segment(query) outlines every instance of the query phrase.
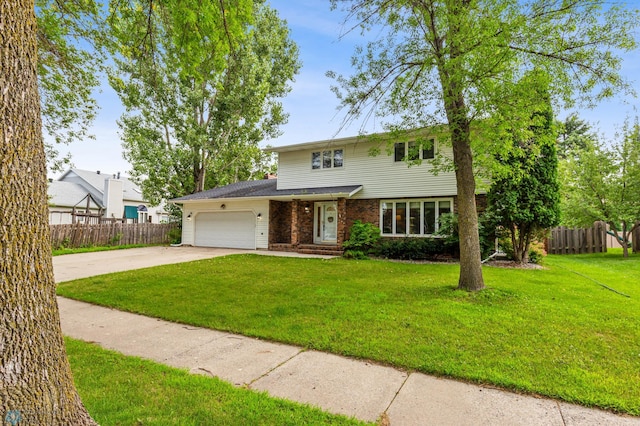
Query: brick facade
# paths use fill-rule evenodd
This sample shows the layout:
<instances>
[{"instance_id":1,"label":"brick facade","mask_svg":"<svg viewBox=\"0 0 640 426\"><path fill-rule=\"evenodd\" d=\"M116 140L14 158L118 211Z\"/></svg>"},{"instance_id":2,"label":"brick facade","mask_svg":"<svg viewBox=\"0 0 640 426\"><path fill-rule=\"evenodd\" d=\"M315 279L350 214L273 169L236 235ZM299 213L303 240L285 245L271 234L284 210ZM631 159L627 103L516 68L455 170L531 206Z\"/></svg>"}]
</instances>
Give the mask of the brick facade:
<instances>
[{"instance_id":1,"label":"brick facade","mask_svg":"<svg viewBox=\"0 0 640 426\"><path fill-rule=\"evenodd\" d=\"M271 200L269 206L269 244L291 244L291 207L292 203L288 202L283 202Z\"/></svg>"},{"instance_id":2,"label":"brick facade","mask_svg":"<svg viewBox=\"0 0 640 426\"><path fill-rule=\"evenodd\" d=\"M293 250L300 245L309 245L314 243L314 215L315 201L301 200L283 201L270 201L269 245L290 245ZM337 245L341 246L343 242L349 238L349 230L355 221L359 220L364 223L371 223L376 226L380 227L380 199L351 199L339 198L337 202L338 216ZM487 197L479 194L475 199L479 213L485 210L487 203ZM457 211L457 197L453 196L454 211Z\"/></svg>"},{"instance_id":3,"label":"brick facade","mask_svg":"<svg viewBox=\"0 0 640 426\"><path fill-rule=\"evenodd\" d=\"M297 204L297 212L299 231L300 232L298 244L313 244L314 214L314 201L305 201L299 200Z\"/></svg>"},{"instance_id":4,"label":"brick facade","mask_svg":"<svg viewBox=\"0 0 640 426\"><path fill-rule=\"evenodd\" d=\"M380 206L380 200L376 199L351 199L346 201L345 235L345 240L349 238L349 230L355 221L359 220L364 223L371 223L379 228L380 216L379 210Z\"/></svg>"}]
</instances>

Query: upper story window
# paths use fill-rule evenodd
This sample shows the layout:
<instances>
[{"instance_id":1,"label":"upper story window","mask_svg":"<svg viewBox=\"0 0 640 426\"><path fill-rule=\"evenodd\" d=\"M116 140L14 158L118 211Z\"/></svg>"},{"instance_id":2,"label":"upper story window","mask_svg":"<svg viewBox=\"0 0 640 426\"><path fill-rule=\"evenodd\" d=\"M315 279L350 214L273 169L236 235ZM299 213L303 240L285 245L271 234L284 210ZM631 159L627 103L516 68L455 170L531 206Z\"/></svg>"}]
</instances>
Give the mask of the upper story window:
<instances>
[{"instance_id":1,"label":"upper story window","mask_svg":"<svg viewBox=\"0 0 640 426\"><path fill-rule=\"evenodd\" d=\"M332 150L326 150L322 151L312 152L312 169L322 169L339 168L343 167L343 149L334 149Z\"/></svg>"},{"instance_id":2,"label":"upper story window","mask_svg":"<svg viewBox=\"0 0 640 426\"><path fill-rule=\"evenodd\" d=\"M425 146L420 149L417 147L415 142L403 142L395 143L394 148L394 161L397 162L405 161L408 155L408 160L413 161L420 159L425 160L434 159L436 150L435 145L436 144L434 139L430 139L429 146Z\"/></svg>"}]
</instances>

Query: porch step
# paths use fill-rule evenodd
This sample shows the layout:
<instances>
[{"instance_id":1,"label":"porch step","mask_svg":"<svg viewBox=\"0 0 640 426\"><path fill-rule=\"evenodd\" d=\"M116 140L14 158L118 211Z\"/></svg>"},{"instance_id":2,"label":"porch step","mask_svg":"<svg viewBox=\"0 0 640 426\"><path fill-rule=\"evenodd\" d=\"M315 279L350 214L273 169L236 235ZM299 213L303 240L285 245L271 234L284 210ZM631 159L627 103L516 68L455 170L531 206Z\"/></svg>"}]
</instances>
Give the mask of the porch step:
<instances>
[{"instance_id":1,"label":"porch step","mask_svg":"<svg viewBox=\"0 0 640 426\"><path fill-rule=\"evenodd\" d=\"M339 246L335 245L326 245L306 244L302 244L298 246L297 252L305 254L311 254L333 256L343 256L343 250Z\"/></svg>"},{"instance_id":2,"label":"porch step","mask_svg":"<svg viewBox=\"0 0 640 426\"><path fill-rule=\"evenodd\" d=\"M320 250L306 249L300 249L296 252L303 254L321 255L328 256L335 256L340 257L344 254L343 253L342 251Z\"/></svg>"},{"instance_id":3,"label":"porch step","mask_svg":"<svg viewBox=\"0 0 640 426\"><path fill-rule=\"evenodd\" d=\"M291 252L296 250L292 244L281 243L277 243L275 244L269 244L269 250L272 251L276 251Z\"/></svg>"}]
</instances>

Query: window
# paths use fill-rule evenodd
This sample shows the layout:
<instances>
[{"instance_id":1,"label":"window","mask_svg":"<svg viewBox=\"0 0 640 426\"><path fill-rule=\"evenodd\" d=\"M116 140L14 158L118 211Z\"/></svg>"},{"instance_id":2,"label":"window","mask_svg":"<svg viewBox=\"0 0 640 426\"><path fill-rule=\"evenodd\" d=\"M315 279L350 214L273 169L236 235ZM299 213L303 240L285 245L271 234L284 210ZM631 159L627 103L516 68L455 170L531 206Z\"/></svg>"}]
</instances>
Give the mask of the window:
<instances>
[{"instance_id":1,"label":"window","mask_svg":"<svg viewBox=\"0 0 640 426\"><path fill-rule=\"evenodd\" d=\"M405 157L405 151L406 145L403 141L402 143L395 143L394 148L394 161L397 162L403 161Z\"/></svg>"},{"instance_id":2,"label":"window","mask_svg":"<svg viewBox=\"0 0 640 426\"><path fill-rule=\"evenodd\" d=\"M436 150L434 138L428 141L428 146L423 146L421 150L416 146L416 142L403 142L395 143L394 148L394 161L399 162L404 161L407 155L410 161L434 159Z\"/></svg>"},{"instance_id":3,"label":"window","mask_svg":"<svg viewBox=\"0 0 640 426\"><path fill-rule=\"evenodd\" d=\"M333 166L334 168L338 168L343 166L343 151L342 149L338 149L333 151Z\"/></svg>"},{"instance_id":4,"label":"window","mask_svg":"<svg viewBox=\"0 0 640 426\"><path fill-rule=\"evenodd\" d=\"M312 152L312 157L311 161L312 165L312 169L316 170L318 169L322 169L339 168L343 167L343 158L344 158L342 149L337 149L333 150L326 150L322 151Z\"/></svg>"},{"instance_id":5,"label":"window","mask_svg":"<svg viewBox=\"0 0 640 426\"><path fill-rule=\"evenodd\" d=\"M321 165L320 158L320 152L313 152L312 155L312 169L320 169Z\"/></svg>"},{"instance_id":6,"label":"window","mask_svg":"<svg viewBox=\"0 0 640 426\"><path fill-rule=\"evenodd\" d=\"M393 234L393 208L394 202L381 202L381 211L382 221L381 219L382 227L382 234Z\"/></svg>"},{"instance_id":7,"label":"window","mask_svg":"<svg viewBox=\"0 0 640 426\"><path fill-rule=\"evenodd\" d=\"M422 159L426 160L429 159L434 159L435 157L435 140L430 138L429 142L429 146L423 146L422 153Z\"/></svg>"},{"instance_id":8,"label":"window","mask_svg":"<svg viewBox=\"0 0 640 426\"><path fill-rule=\"evenodd\" d=\"M423 236L436 234L439 227L439 218L444 214L451 213L453 204L451 199L423 199L419 200L381 201L381 230L383 235L403 235Z\"/></svg>"}]
</instances>

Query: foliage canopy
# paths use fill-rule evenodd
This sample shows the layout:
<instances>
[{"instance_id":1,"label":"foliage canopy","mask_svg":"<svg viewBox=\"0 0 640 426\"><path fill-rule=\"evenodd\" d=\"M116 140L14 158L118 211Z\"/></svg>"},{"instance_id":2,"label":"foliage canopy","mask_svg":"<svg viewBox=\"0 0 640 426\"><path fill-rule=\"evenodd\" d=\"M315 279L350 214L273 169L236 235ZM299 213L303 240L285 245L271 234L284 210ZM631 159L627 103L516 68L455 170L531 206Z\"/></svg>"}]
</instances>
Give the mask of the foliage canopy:
<instances>
[{"instance_id":1,"label":"foliage canopy","mask_svg":"<svg viewBox=\"0 0 640 426\"><path fill-rule=\"evenodd\" d=\"M558 162L556 151L556 132L553 125L553 113L550 104L544 109L533 113L530 122L529 130L533 133L531 139L518 141L506 154L497 156L496 161L503 173L499 173L494 177L488 195L489 210L497 220L495 224L504 228L510 236L514 260L523 263L527 263L530 244L544 231L558 224L560 220L560 191L557 172ZM540 94L542 98L548 98L542 90Z\"/></svg>"},{"instance_id":2,"label":"foliage canopy","mask_svg":"<svg viewBox=\"0 0 640 426\"><path fill-rule=\"evenodd\" d=\"M564 223L577 226L591 226L594 221L600 220L608 223L610 228L622 245L624 257L628 256L629 237L640 224L640 150L640 125L637 118L633 123L626 122L619 139L610 144L603 143L596 138L588 139L585 149L576 151L574 157L568 158L561 163L561 175L563 186L562 208L564 215Z\"/></svg>"},{"instance_id":3,"label":"foliage canopy","mask_svg":"<svg viewBox=\"0 0 640 426\"><path fill-rule=\"evenodd\" d=\"M103 61L103 49L106 38L104 30L104 15L99 4L93 0L36 0L35 7L38 29L37 33L38 45L38 74L43 130L46 136L45 150L50 169L59 171L70 162L70 155L60 157L56 146L94 137L88 132L99 108L92 92L100 85L99 76Z\"/></svg>"},{"instance_id":4,"label":"foliage canopy","mask_svg":"<svg viewBox=\"0 0 640 426\"><path fill-rule=\"evenodd\" d=\"M577 102L592 104L629 87L619 76L621 58L614 53L636 48L633 30L638 24L638 12L604 1L516 0L436 0L418 1L396 0L332 0L333 6L345 8L350 27L378 35L353 54L354 73L347 77L329 73L338 82L334 90L346 111L346 121L362 116L379 118L388 130L408 130L446 123L450 132L448 138L453 147L457 184L457 201L459 218L461 266L459 288L478 290L484 287L481 270L472 150L493 142L499 146L492 149L510 150L513 141L529 140L529 130L517 124L529 121L530 113L545 102L536 95L539 83L532 79L532 84L521 84L523 75L534 69L540 70L539 77L546 79L552 101L571 106ZM471 133L471 124L482 131Z\"/></svg>"},{"instance_id":5,"label":"foliage canopy","mask_svg":"<svg viewBox=\"0 0 640 426\"><path fill-rule=\"evenodd\" d=\"M145 9L116 10L111 28L119 43L119 57L110 75L110 83L120 97L126 109L119 122L124 142L125 157L132 165L132 176L140 180L145 197L153 202L197 192L216 186L252 178L269 168L269 159L257 145L261 140L279 135L278 127L288 119L279 100L290 90L289 83L299 69L297 46L291 41L286 25L271 8L259 0L244 0L240 2L193 2L190 8L172 9L170 5L159 4L149 12Z\"/></svg>"}]
</instances>

